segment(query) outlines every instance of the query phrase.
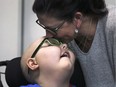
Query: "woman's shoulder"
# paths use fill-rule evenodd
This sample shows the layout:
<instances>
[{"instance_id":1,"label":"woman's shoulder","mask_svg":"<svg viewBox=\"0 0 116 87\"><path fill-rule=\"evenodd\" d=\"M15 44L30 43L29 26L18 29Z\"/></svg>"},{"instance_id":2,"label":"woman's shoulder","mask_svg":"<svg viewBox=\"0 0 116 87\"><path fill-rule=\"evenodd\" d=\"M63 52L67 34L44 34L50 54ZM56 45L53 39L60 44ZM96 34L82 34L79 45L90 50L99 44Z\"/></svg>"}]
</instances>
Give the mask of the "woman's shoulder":
<instances>
[{"instance_id":1,"label":"woman's shoulder","mask_svg":"<svg viewBox=\"0 0 116 87\"><path fill-rule=\"evenodd\" d=\"M106 26L108 29L108 30L112 31L116 31L116 6L111 5L107 7L108 9L107 21Z\"/></svg>"}]
</instances>

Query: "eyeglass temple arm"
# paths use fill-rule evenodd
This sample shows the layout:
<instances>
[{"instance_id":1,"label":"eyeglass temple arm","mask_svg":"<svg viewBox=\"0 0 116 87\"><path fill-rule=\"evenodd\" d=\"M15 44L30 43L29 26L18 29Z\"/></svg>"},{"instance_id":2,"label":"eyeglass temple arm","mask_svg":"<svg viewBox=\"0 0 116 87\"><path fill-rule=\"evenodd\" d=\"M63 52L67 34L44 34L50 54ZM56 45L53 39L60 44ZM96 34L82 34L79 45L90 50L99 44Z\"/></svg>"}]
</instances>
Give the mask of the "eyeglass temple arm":
<instances>
[{"instance_id":1,"label":"eyeglass temple arm","mask_svg":"<svg viewBox=\"0 0 116 87\"><path fill-rule=\"evenodd\" d=\"M36 49L32 55L31 58L34 58L37 52L41 46L47 38L44 38L44 39Z\"/></svg>"}]
</instances>

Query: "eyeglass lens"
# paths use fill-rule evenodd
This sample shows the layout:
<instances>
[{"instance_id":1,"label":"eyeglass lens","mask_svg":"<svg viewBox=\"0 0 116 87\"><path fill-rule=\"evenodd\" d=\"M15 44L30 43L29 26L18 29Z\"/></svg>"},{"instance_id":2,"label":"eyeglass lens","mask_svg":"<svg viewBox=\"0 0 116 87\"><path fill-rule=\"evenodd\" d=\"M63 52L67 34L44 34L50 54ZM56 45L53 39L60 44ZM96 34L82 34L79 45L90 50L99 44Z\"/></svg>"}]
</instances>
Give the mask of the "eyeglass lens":
<instances>
[{"instance_id":1,"label":"eyeglass lens","mask_svg":"<svg viewBox=\"0 0 116 87\"><path fill-rule=\"evenodd\" d=\"M49 32L55 35L57 34L57 32L62 26L65 22L64 20L60 25L59 25L55 28L51 28L44 25L39 22L39 20L36 20L36 23Z\"/></svg>"},{"instance_id":2,"label":"eyeglass lens","mask_svg":"<svg viewBox=\"0 0 116 87\"><path fill-rule=\"evenodd\" d=\"M54 38L45 38L36 49L33 53L31 57L32 58L34 58L36 54L43 44L44 42L48 42L51 46L52 45L58 46L62 44L62 42Z\"/></svg>"},{"instance_id":3,"label":"eyeglass lens","mask_svg":"<svg viewBox=\"0 0 116 87\"><path fill-rule=\"evenodd\" d=\"M62 44L63 43L58 40L53 38L49 38L45 40L47 41L45 42L47 42L51 45L53 45L58 46Z\"/></svg>"}]
</instances>

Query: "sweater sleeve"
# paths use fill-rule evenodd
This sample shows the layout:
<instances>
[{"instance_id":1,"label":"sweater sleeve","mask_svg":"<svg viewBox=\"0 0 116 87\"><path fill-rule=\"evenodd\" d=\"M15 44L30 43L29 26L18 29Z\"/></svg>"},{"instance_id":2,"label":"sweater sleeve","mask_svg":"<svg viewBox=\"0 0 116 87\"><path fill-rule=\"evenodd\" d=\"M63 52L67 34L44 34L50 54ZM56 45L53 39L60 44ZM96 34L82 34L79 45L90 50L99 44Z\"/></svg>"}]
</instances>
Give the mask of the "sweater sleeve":
<instances>
[{"instance_id":1,"label":"sweater sleeve","mask_svg":"<svg viewBox=\"0 0 116 87\"><path fill-rule=\"evenodd\" d=\"M114 77L114 81L116 81L116 7L113 7L109 9L109 12L107 18L106 27L106 31L105 29L106 33L106 38L107 42L106 43L108 47L107 46L108 50L108 53L110 57L111 58L109 58L112 70Z\"/></svg>"}]
</instances>

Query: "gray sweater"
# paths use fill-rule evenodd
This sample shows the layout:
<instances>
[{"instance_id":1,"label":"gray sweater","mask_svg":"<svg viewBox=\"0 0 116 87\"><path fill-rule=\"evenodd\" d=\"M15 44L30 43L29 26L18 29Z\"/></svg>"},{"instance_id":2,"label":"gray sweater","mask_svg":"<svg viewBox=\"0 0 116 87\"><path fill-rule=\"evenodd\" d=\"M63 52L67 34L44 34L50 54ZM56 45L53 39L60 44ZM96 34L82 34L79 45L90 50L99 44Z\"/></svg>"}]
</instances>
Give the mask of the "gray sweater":
<instances>
[{"instance_id":1,"label":"gray sweater","mask_svg":"<svg viewBox=\"0 0 116 87\"><path fill-rule=\"evenodd\" d=\"M109 11L108 15L103 18L99 20L96 31L94 39L91 47L88 53L86 53L82 52L74 40L70 43L69 44L74 52L81 65L85 80L86 84L87 87L116 87L116 8L113 8L113 7L109 9Z\"/></svg>"}]
</instances>

